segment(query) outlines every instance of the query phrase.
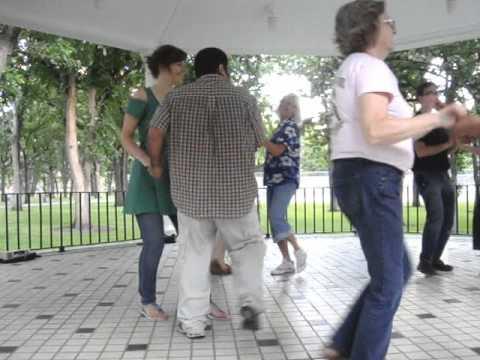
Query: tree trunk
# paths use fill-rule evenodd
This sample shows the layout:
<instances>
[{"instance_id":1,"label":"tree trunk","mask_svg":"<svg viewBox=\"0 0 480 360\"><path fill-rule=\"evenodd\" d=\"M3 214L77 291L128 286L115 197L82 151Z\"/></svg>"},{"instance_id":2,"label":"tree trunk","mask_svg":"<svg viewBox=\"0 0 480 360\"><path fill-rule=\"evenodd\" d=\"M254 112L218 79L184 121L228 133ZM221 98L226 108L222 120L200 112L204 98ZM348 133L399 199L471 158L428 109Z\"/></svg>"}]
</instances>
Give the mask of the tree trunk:
<instances>
[{"instance_id":1,"label":"tree trunk","mask_svg":"<svg viewBox=\"0 0 480 360\"><path fill-rule=\"evenodd\" d=\"M62 182L62 188L64 193L68 193L71 189L71 179L66 177Z\"/></svg>"},{"instance_id":2,"label":"tree trunk","mask_svg":"<svg viewBox=\"0 0 480 360\"><path fill-rule=\"evenodd\" d=\"M88 180L88 188L89 190L92 194L94 197L99 191L99 181L100 183L99 174L99 162L95 161L90 161L92 162L87 161L84 166L87 182Z\"/></svg>"},{"instance_id":3,"label":"tree trunk","mask_svg":"<svg viewBox=\"0 0 480 360\"><path fill-rule=\"evenodd\" d=\"M37 192L36 191L39 180L39 175L37 172L33 172L32 175L31 179L28 184L28 192L33 193Z\"/></svg>"},{"instance_id":4,"label":"tree trunk","mask_svg":"<svg viewBox=\"0 0 480 360\"><path fill-rule=\"evenodd\" d=\"M128 159L126 155L124 150L121 150L120 154L120 158L114 160L114 172L115 188L115 192L116 206L123 206L124 203L123 198L123 192L125 189L126 179L128 168Z\"/></svg>"},{"instance_id":5,"label":"tree trunk","mask_svg":"<svg viewBox=\"0 0 480 360\"><path fill-rule=\"evenodd\" d=\"M18 116L16 103L13 103L11 115L12 126L11 145L10 151L11 153L13 173L13 193L22 193L21 173L20 152L20 134L21 124L20 120ZM12 197L12 201L9 201L10 209L16 210L17 208L16 194ZM18 210L22 210L22 203L21 198L18 202Z\"/></svg>"},{"instance_id":6,"label":"tree trunk","mask_svg":"<svg viewBox=\"0 0 480 360\"><path fill-rule=\"evenodd\" d=\"M90 141L95 144L96 139L97 123L98 117L96 95L97 97L97 89L94 87L90 87L88 90L88 108L90 119L88 132ZM95 171L94 154L90 153L86 155L85 165L84 167L85 171L86 187L89 192L91 192L93 188L94 177L96 176Z\"/></svg>"},{"instance_id":7,"label":"tree trunk","mask_svg":"<svg viewBox=\"0 0 480 360\"><path fill-rule=\"evenodd\" d=\"M106 180L106 191L108 192L112 192L114 175L115 173L115 159L112 163L112 170L108 172L108 174Z\"/></svg>"},{"instance_id":8,"label":"tree trunk","mask_svg":"<svg viewBox=\"0 0 480 360\"><path fill-rule=\"evenodd\" d=\"M0 203L4 201L5 192L6 188L6 173L5 173L2 168L2 171L0 171Z\"/></svg>"},{"instance_id":9,"label":"tree trunk","mask_svg":"<svg viewBox=\"0 0 480 360\"><path fill-rule=\"evenodd\" d=\"M77 193L75 196L75 218L74 225L76 229L87 228L89 223L88 194L85 193L86 189L85 178L83 170L81 166L77 136L77 121L76 104L77 100L76 83L75 75L69 75L66 114L66 133L65 138L67 155L71 171L73 183L73 190Z\"/></svg>"},{"instance_id":10,"label":"tree trunk","mask_svg":"<svg viewBox=\"0 0 480 360\"><path fill-rule=\"evenodd\" d=\"M97 161L96 161L92 164L94 165L92 181L91 188L92 186L92 191L97 193L98 192L100 191L100 163Z\"/></svg>"},{"instance_id":11,"label":"tree trunk","mask_svg":"<svg viewBox=\"0 0 480 360\"><path fill-rule=\"evenodd\" d=\"M29 163L26 152L24 151L22 152L23 162L23 180L24 188L25 192L35 192L37 188L32 189L30 186L29 175L30 174L29 167Z\"/></svg>"},{"instance_id":12,"label":"tree trunk","mask_svg":"<svg viewBox=\"0 0 480 360\"><path fill-rule=\"evenodd\" d=\"M93 169L92 170L92 165L89 161L85 161L83 165L83 167L85 178L85 191L91 192L91 180Z\"/></svg>"},{"instance_id":13,"label":"tree trunk","mask_svg":"<svg viewBox=\"0 0 480 360\"><path fill-rule=\"evenodd\" d=\"M69 166L68 168L68 163L65 157L65 151L63 154L63 165L61 170L62 184L62 189L64 193L67 193L69 189L68 186L69 181L70 177Z\"/></svg>"},{"instance_id":14,"label":"tree trunk","mask_svg":"<svg viewBox=\"0 0 480 360\"><path fill-rule=\"evenodd\" d=\"M11 54L16 46L20 29L16 27L13 27L5 25L0 25L0 75L5 71L7 64L9 55Z\"/></svg>"},{"instance_id":15,"label":"tree trunk","mask_svg":"<svg viewBox=\"0 0 480 360\"><path fill-rule=\"evenodd\" d=\"M48 186L48 190L49 192L54 194L56 192L55 189L56 177L56 173L55 169L51 166L49 166L49 171Z\"/></svg>"}]
</instances>

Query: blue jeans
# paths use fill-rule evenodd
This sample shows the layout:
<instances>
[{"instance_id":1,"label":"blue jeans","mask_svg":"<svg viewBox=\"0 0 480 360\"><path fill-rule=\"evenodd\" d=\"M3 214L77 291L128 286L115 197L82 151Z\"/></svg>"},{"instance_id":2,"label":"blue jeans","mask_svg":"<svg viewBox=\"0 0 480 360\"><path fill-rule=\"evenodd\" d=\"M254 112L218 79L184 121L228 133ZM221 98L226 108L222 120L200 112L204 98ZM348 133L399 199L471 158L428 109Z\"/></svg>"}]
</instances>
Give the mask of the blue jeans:
<instances>
[{"instance_id":1,"label":"blue jeans","mask_svg":"<svg viewBox=\"0 0 480 360\"><path fill-rule=\"evenodd\" d=\"M441 172L415 172L415 181L418 187L420 193L425 203L426 211L427 215L422 237L422 250L420 259L430 263L438 261L441 257L447 243L454 220L455 196L455 191L449 177L447 171Z\"/></svg>"},{"instance_id":2,"label":"blue jeans","mask_svg":"<svg viewBox=\"0 0 480 360\"><path fill-rule=\"evenodd\" d=\"M333 347L352 360L383 360L387 352L391 336L393 319L400 302L404 287L411 274L410 261L404 244L401 194L402 186L402 172L388 165L363 159L334 160L333 179L334 191L341 209L349 219L358 232L362 249L367 261L370 282L363 291L333 338Z\"/></svg>"},{"instance_id":3,"label":"blue jeans","mask_svg":"<svg viewBox=\"0 0 480 360\"><path fill-rule=\"evenodd\" d=\"M296 182L285 182L281 184L267 187L267 204L268 212L272 233L272 237L275 243L286 239L291 233L291 228L288 222L288 206L291 199L295 194L297 187Z\"/></svg>"},{"instance_id":4,"label":"blue jeans","mask_svg":"<svg viewBox=\"0 0 480 360\"><path fill-rule=\"evenodd\" d=\"M156 304L156 286L158 265L163 251L165 238L163 227L163 215L156 213L145 213L136 215L138 225L140 229L143 242L143 246L141 252L139 262L139 293L141 297L141 305Z\"/></svg>"}]
</instances>

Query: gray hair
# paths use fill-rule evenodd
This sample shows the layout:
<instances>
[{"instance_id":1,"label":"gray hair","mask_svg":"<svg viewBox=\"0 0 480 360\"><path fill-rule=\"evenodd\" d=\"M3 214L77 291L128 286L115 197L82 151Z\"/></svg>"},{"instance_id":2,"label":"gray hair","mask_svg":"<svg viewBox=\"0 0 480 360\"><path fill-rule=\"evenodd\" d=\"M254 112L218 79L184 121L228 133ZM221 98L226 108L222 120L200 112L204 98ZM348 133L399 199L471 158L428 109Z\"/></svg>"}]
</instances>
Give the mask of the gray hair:
<instances>
[{"instance_id":1,"label":"gray hair","mask_svg":"<svg viewBox=\"0 0 480 360\"><path fill-rule=\"evenodd\" d=\"M283 101L287 101L294 105L296 109L293 119L297 125L300 125L302 121L300 109L299 99L297 95L292 93L285 96L281 99L280 103ZM278 107L277 109L277 114L278 112Z\"/></svg>"},{"instance_id":2,"label":"gray hair","mask_svg":"<svg viewBox=\"0 0 480 360\"><path fill-rule=\"evenodd\" d=\"M377 37L379 25L378 20L379 16L385 13L385 2L373 0L355 0L344 5L337 11L335 22L335 41L340 51L345 57L355 52L363 52L375 43Z\"/></svg>"}]
</instances>

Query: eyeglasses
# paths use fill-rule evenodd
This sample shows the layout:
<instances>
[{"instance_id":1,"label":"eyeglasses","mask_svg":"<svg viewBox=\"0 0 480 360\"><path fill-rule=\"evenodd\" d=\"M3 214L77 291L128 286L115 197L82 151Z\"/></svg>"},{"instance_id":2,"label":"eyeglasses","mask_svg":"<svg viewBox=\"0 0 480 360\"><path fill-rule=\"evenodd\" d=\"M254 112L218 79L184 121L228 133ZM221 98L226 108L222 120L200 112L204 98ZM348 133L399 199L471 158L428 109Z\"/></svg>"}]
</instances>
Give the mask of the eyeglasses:
<instances>
[{"instance_id":1,"label":"eyeglasses","mask_svg":"<svg viewBox=\"0 0 480 360\"><path fill-rule=\"evenodd\" d=\"M395 20L390 18L388 19L384 19L383 22L384 23L390 26L394 34L398 33L397 32L397 29Z\"/></svg>"}]
</instances>

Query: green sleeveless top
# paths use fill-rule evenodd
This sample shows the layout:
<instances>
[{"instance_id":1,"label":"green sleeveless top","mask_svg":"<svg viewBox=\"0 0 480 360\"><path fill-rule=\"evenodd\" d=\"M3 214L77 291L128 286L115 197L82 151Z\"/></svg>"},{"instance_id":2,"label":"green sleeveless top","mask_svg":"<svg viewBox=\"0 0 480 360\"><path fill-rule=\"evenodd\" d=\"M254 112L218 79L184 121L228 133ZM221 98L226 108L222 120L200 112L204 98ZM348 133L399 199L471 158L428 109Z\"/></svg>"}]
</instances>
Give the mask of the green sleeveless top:
<instances>
[{"instance_id":1,"label":"green sleeveless top","mask_svg":"<svg viewBox=\"0 0 480 360\"><path fill-rule=\"evenodd\" d=\"M129 214L158 213L165 215L175 214L176 210L170 195L170 186L167 169L164 169L165 176L160 180L153 179L141 162L135 159L132 166L125 202L125 206L124 211ZM130 98L126 112L132 116L139 120L138 127L138 132L141 149L146 150L148 130L150 121L159 104L151 89L146 87L147 98L147 102L139 99Z\"/></svg>"}]
</instances>

